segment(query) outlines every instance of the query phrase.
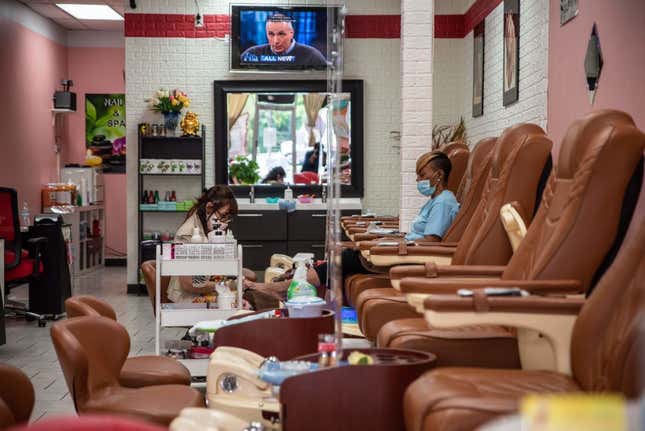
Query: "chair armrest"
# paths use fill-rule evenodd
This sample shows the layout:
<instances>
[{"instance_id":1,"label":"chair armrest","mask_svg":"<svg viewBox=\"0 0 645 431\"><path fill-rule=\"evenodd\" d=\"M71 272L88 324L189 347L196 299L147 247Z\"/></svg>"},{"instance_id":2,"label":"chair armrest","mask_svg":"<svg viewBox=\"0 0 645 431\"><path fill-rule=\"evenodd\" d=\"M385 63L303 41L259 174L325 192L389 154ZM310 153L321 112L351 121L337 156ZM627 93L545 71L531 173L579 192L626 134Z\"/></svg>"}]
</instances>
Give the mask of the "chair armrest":
<instances>
[{"instance_id":1,"label":"chair armrest","mask_svg":"<svg viewBox=\"0 0 645 431\"><path fill-rule=\"evenodd\" d=\"M35 274L39 272L41 256L43 248L45 247L48 241L46 237L33 237L28 239L25 243L25 248L28 250L30 258L34 259L34 263L32 271L32 274Z\"/></svg>"},{"instance_id":2,"label":"chair armrest","mask_svg":"<svg viewBox=\"0 0 645 431\"><path fill-rule=\"evenodd\" d=\"M520 354L523 363L526 357L522 352L522 345L526 344L525 340L533 336L537 332L547 340L553 349L555 361L555 370L571 376L570 347L572 331L579 311L584 303L584 298L500 297L459 298L453 295L431 295L424 299L424 317L430 326L443 329L475 325L500 325L518 328L518 342L520 346ZM480 311L472 311L475 307Z\"/></svg>"},{"instance_id":3,"label":"chair armrest","mask_svg":"<svg viewBox=\"0 0 645 431\"><path fill-rule=\"evenodd\" d=\"M421 241L417 242L421 245L429 245L441 247L450 247L455 248L458 246L458 242L442 242L444 241L438 242L433 242L425 243Z\"/></svg>"},{"instance_id":4,"label":"chair armrest","mask_svg":"<svg viewBox=\"0 0 645 431\"><path fill-rule=\"evenodd\" d=\"M387 235L369 233L365 233L357 233L353 235L355 241L374 241L382 239L382 240L386 240L389 238L400 238L404 236L404 234L400 232L395 233Z\"/></svg>"},{"instance_id":5,"label":"chair armrest","mask_svg":"<svg viewBox=\"0 0 645 431\"><path fill-rule=\"evenodd\" d=\"M454 279L455 278L476 279L480 280L484 279L489 281L500 279L506 267L505 266L483 265L437 265L433 262L429 262L424 265L403 265L395 266L390 269L390 277L392 285L395 289L400 290L399 285L401 280L407 277L444 278Z\"/></svg>"},{"instance_id":6,"label":"chair armrest","mask_svg":"<svg viewBox=\"0 0 645 431\"><path fill-rule=\"evenodd\" d=\"M404 293L426 293L430 294L455 293L460 289L475 289L489 287L516 287L528 291L529 293L541 295L558 294L562 295L567 294L574 294L585 293L579 280L564 279L560 280L499 280L473 279L461 278L457 280L447 279L441 278L437 279L433 279L414 277L409 278L405 278L400 281L400 290Z\"/></svg>"},{"instance_id":7,"label":"chair armrest","mask_svg":"<svg viewBox=\"0 0 645 431\"><path fill-rule=\"evenodd\" d=\"M481 294L474 297L461 297L456 295L438 294L425 295L423 303L424 310L432 310L445 313L450 312L498 312L521 313L577 315L585 302L585 298L577 297L511 296L506 297L500 296L485 296L480 289ZM409 294L413 295L423 295L421 294Z\"/></svg>"},{"instance_id":8,"label":"chair armrest","mask_svg":"<svg viewBox=\"0 0 645 431\"><path fill-rule=\"evenodd\" d=\"M433 243L427 243L411 245L408 246L405 242L400 242L402 243L396 246L392 245L377 245L371 248L370 249L370 255L401 255L415 253L413 254L428 255L451 256L455 253L456 247L444 246L438 246ZM384 242L389 239L384 238Z\"/></svg>"}]
</instances>

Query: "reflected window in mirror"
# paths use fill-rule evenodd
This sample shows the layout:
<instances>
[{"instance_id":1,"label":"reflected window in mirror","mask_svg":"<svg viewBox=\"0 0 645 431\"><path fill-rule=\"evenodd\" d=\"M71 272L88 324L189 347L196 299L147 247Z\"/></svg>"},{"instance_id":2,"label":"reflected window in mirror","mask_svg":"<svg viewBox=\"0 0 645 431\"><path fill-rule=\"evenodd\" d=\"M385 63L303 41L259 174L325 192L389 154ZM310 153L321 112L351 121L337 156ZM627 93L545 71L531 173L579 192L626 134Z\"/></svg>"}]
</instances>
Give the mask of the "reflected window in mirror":
<instances>
[{"instance_id":1,"label":"reflected window in mirror","mask_svg":"<svg viewBox=\"0 0 645 431\"><path fill-rule=\"evenodd\" d=\"M584 63L585 76L587 89L590 103L593 104L603 66L603 58L596 24L594 23L587 47Z\"/></svg>"},{"instance_id":2,"label":"reflected window in mirror","mask_svg":"<svg viewBox=\"0 0 645 431\"><path fill-rule=\"evenodd\" d=\"M351 103L349 93L343 93L340 99L330 104L326 93L307 92L289 93L236 93L230 92L226 94L228 129L228 172L229 184L266 184L270 185L293 184L326 184L329 148L328 134L333 145L337 145L341 153L341 176L343 184L351 185Z\"/></svg>"}]
</instances>

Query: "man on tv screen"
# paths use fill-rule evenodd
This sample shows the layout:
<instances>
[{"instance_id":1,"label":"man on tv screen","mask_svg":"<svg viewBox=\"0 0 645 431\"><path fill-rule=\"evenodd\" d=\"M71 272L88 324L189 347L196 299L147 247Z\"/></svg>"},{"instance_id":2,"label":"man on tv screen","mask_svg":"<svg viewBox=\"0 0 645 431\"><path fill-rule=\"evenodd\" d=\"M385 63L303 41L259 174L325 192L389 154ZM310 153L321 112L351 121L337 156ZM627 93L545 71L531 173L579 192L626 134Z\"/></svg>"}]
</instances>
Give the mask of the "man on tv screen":
<instances>
[{"instance_id":1,"label":"man on tv screen","mask_svg":"<svg viewBox=\"0 0 645 431\"><path fill-rule=\"evenodd\" d=\"M288 65L323 68L327 65L325 58L316 48L296 42L294 38L294 31L291 17L281 14L274 14L267 19L265 28L268 41L269 43L250 47L241 54L241 61L244 63L278 63Z\"/></svg>"}]
</instances>

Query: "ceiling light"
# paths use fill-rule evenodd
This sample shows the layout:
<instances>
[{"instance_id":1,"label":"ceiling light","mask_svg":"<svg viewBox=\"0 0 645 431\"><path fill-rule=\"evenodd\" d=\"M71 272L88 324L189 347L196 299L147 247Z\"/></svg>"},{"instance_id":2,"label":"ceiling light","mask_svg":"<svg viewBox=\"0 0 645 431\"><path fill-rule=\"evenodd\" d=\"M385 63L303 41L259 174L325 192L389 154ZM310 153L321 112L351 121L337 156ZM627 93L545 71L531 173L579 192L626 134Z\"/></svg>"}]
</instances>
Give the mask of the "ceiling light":
<instances>
[{"instance_id":1,"label":"ceiling light","mask_svg":"<svg viewBox=\"0 0 645 431\"><path fill-rule=\"evenodd\" d=\"M69 4L63 3L61 4L56 4L56 6L62 9L75 18L83 20L123 20L123 17L108 5L86 4Z\"/></svg>"}]
</instances>

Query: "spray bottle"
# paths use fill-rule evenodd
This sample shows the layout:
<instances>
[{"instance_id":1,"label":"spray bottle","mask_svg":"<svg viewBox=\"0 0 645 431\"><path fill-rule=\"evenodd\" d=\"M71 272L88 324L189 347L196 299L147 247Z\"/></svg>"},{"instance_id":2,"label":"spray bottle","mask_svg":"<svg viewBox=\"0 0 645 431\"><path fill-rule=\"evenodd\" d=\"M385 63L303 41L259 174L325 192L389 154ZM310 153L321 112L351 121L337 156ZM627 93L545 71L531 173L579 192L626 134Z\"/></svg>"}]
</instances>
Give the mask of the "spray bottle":
<instances>
[{"instance_id":1,"label":"spray bottle","mask_svg":"<svg viewBox=\"0 0 645 431\"><path fill-rule=\"evenodd\" d=\"M287 291L287 300L297 297L310 296L317 296L317 291L315 287L307 281L307 263L311 263L309 259L297 259L293 261L296 269L292 280Z\"/></svg>"}]
</instances>

